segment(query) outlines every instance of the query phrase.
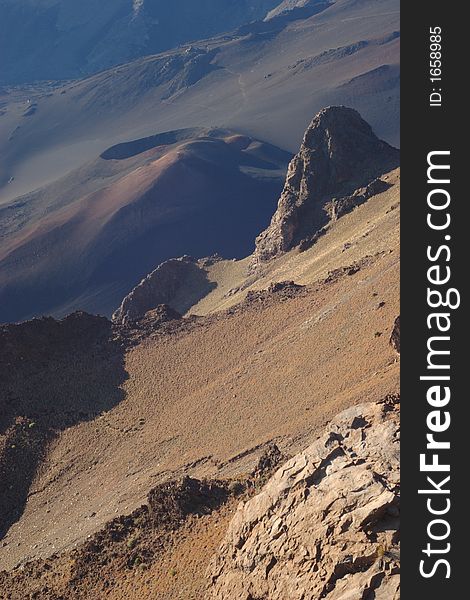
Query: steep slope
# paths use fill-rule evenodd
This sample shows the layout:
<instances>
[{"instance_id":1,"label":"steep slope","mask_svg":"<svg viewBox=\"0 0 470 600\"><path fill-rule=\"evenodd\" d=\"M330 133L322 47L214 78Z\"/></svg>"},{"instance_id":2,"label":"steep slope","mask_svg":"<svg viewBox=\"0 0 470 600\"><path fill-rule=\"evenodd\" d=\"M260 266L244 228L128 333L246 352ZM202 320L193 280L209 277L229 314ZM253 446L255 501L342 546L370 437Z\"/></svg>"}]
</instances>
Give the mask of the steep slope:
<instances>
[{"instance_id":1,"label":"steep slope","mask_svg":"<svg viewBox=\"0 0 470 600\"><path fill-rule=\"evenodd\" d=\"M219 130L174 132L120 145L109 149L97 160L59 182L1 211L2 243L0 247L0 321L15 321L42 314L63 315L77 308L109 315L117 308L124 294L161 260L187 253L203 256L218 252L227 257L241 257L252 251L254 235L267 223L282 185L282 179L289 154L251 138Z\"/></svg>"},{"instance_id":2,"label":"steep slope","mask_svg":"<svg viewBox=\"0 0 470 600\"><path fill-rule=\"evenodd\" d=\"M252 255L240 260L179 258L164 262L125 298L113 322L79 312L60 321L49 318L0 327L0 412L0 487L8 490L2 505L3 536L0 553L0 585L12 600L34 597L71 600L106 597L116 600L199 600L205 593L226 598L228 594L287 594L286 565L280 558L284 524L292 526L292 543L304 546L314 537L327 556L319 562L302 553L297 564L304 591L337 597L344 590L378 593L388 600L396 593L397 544L396 529L396 454L394 448L399 370L399 170L380 175L383 185L329 224L313 245L289 245L251 272ZM269 156L280 157L274 148L221 132L214 136L170 132L164 146L160 137L112 147L102 155L101 161L130 161L125 177L110 168L106 172L114 192L130 177L132 194L148 180L134 178L181 154L189 166L200 165L200 144L206 158L236 156L237 173L261 175ZM329 174L345 175L335 153L327 153L312 171L334 191L343 185ZM331 530L338 520L332 515L329 529L322 526L313 507L320 505L329 492L335 513L346 525L336 533L346 546L339 551ZM288 514L283 494L278 495L278 536L265 509L266 495L283 488L296 509ZM288 466L299 467L297 488L282 470L260 491L273 468L302 451ZM396 154L366 131L372 178L379 147L394 158ZM351 521L341 499L352 478L365 484L351 498ZM262 546L252 575L239 572L258 540ZM90 191L97 205L79 203L79 207L108 209L105 190ZM71 207L58 196L43 201L53 215ZM356 454L389 479L376 481L350 448L358 443ZM319 439L325 425L345 408L350 410ZM329 148L348 147L332 128ZM249 503L241 506L224 539L224 534L239 498ZM246 533L247 555L234 538L239 532ZM86 225L86 232L100 224L100 211ZM222 546L205 579L203 574L221 541ZM301 201L317 200L315 185ZM136 167L136 156L145 156L145 164ZM376 451L376 437L381 439L383 453ZM363 133L363 124L354 113L353 119ZM381 403L379 408L363 407L370 403ZM81 235L72 238L80 249Z\"/></svg>"},{"instance_id":3,"label":"steep slope","mask_svg":"<svg viewBox=\"0 0 470 600\"><path fill-rule=\"evenodd\" d=\"M396 352L388 342L399 310L399 236L396 185L336 222L316 246L300 254L294 250L273 261L272 269L258 285L264 288L281 276L302 282L307 287L275 286L269 292L253 291L242 304L208 317L184 319L162 325L136 345L127 346L123 334L125 383L116 382L116 389L100 388L101 403L122 394L119 404L57 433L26 492L24 512L10 528L0 551L2 569L36 556L44 557L79 543L117 514L127 514L142 503L149 489L160 481L186 474L193 476L232 476L250 469L264 443L274 440L288 455L305 448L315 431L339 411L359 402L378 400L398 390L399 376ZM56 398L57 379L34 360L35 384L24 392L35 396L39 387L46 397ZM64 387L62 395L73 398L77 393L74 380L59 376ZM319 263L323 259L335 269L323 276ZM12 409L19 418L24 416L12 397ZM5 376L12 377L12 369L4 369ZM237 293L225 301L237 302ZM49 360L43 352L40 361Z\"/></svg>"},{"instance_id":4,"label":"steep slope","mask_svg":"<svg viewBox=\"0 0 470 600\"><path fill-rule=\"evenodd\" d=\"M0 537L4 535L11 525L21 516L31 483L47 453L48 446L60 432L82 421L95 419L100 412L118 404L123 396L119 387L126 378L123 363L123 350L113 337L111 324L104 318L76 312L60 322L47 318L23 324L0 327L0 436L0 477L2 492L0 499Z\"/></svg>"},{"instance_id":5,"label":"steep slope","mask_svg":"<svg viewBox=\"0 0 470 600\"><path fill-rule=\"evenodd\" d=\"M139 56L163 51L189 41L207 37L232 29L250 21L263 18L269 10L277 4L279 0L206 0L195 2L191 0L176 0L170 4L164 0L101 0L98 4L93 0L83 0L78 3L74 0L3 0L0 4L0 52L2 59L0 74L0 84L22 83L48 79L69 79L96 72Z\"/></svg>"},{"instance_id":6,"label":"steep slope","mask_svg":"<svg viewBox=\"0 0 470 600\"><path fill-rule=\"evenodd\" d=\"M291 280L304 285L314 281L328 279L347 272L345 265L360 265L365 257L388 252L393 248L399 248L400 190L400 171L396 170L382 178L390 186L387 190L374 196L370 200L332 224L324 236L320 237L310 249L300 252L298 248L292 250L263 264L263 268L251 273L252 256L239 261L218 261L210 266L202 266L205 283L204 290L200 289L201 299L189 309L188 314L204 315L221 310L226 310L242 301L251 292L256 293L275 283ZM184 288L178 292L184 295ZM355 267L350 267L353 273Z\"/></svg>"},{"instance_id":7,"label":"steep slope","mask_svg":"<svg viewBox=\"0 0 470 600\"><path fill-rule=\"evenodd\" d=\"M269 447L249 474L236 480L199 480L186 477L179 481L158 486L150 491L144 505L129 515L115 518L103 529L73 550L45 560L37 560L16 571L0 573L0 586L8 592L10 600L21 600L34 592L45 600L53 600L58 595L65 600L105 597L115 600L165 600L213 598L236 599L248 597L245 590L258 591L257 597L284 598L344 598L345 592L355 599L368 592L385 600L397 600L399 596L399 490L398 485L399 398L389 395L379 403L354 407L336 416L310 447L287 462L274 444ZM356 490L346 501L344 497L345 488ZM269 475L280 463L281 467L270 480ZM293 551L296 558L295 568L289 558ZM297 574L294 586L293 567Z\"/></svg>"},{"instance_id":8,"label":"steep slope","mask_svg":"<svg viewBox=\"0 0 470 600\"><path fill-rule=\"evenodd\" d=\"M205 260L195 260L185 257L162 264L145 278L123 301L113 318L118 322L128 322L144 316L145 312L164 302L182 313L205 314L216 306L227 307L243 299L248 292L270 284L279 262L273 260L294 249L301 253L310 247L319 244L322 238L336 222L368 201L384 203L400 199L397 190L390 189L398 182L399 174L390 170L398 165L399 151L377 138L370 127L355 110L344 107L327 107L318 113L306 131L300 150L290 163L284 188L269 227L257 237L255 251L251 257L238 261L228 261L215 257ZM345 243L342 251L351 250L364 227L363 221L352 218L342 229L349 232L351 240ZM322 252L321 245L315 255L325 277L329 267L333 269L340 267L337 258L332 265ZM290 279L289 266L276 280ZM364 238L370 234L370 228L362 233Z\"/></svg>"},{"instance_id":9,"label":"steep slope","mask_svg":"<svg viewBox=\"0 0 470 600\"><path fill-rule=\"evenodd\" d=\"M399 9L397 0L338 0L316 14L294 13L242 28L232 34L193 43L184 47L131 62L82 80L59 86L45 83L41 88L7 89L0 97L0 202L5 203L55 180L93 158L111 145L165 131L196 127L224 127L262 139L291 151L296 151L312 115L323 107L332 104L344 104L357 109L380 137L395 145L399 143Z\"/></svg>"}]
</instances>

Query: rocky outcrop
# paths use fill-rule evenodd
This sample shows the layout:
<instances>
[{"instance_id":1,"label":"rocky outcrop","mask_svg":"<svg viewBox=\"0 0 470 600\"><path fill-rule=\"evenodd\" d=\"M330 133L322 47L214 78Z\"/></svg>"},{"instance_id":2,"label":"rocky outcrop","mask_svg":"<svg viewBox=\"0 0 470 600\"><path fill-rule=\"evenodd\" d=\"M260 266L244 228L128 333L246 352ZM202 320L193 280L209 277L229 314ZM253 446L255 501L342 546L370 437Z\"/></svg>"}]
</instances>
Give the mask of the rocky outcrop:
<instances>
[{"instance_id":1,"label":"rocky outcrop","mask_svg":"<svg viewBox=\"0 0 470 600\"><path fill-rule=\"evenodd\" d=\"M363 598L394 600L399 598L398 516L399 512L399 409L398 398L390 397L381 403L354 407L340 414L326 429L322 437L279 469L259 494L239 506L217 555L210 564L208 597L213 599L262 600L356 600Z\"/></svg>"},{"instance_id":2,"label":"rocky outcrop","mask_svg":"<svg viewBox=\"0 0 470 600\"><path fill-rule=\"evenodd\" d=\"M266 290L251 290L247 292L243 305L250 304L256 302L263 302L274 297L281 301L291 299L307 291L305 286L297 284L293 281L283 281L279 282L272 282Z\"/></svg>"},{"instance_id":3,"label":"rocky outcrop","mask_svg":"<svg viewBox=\"0 0 470 600\"><path fill-rule=\"evenodd\" d=\"M167 322L181 319L181 315L176 311L167 305L161 304L155 308L146 312L144 316L135 323L135 327L148 328L157 327L162 324Z\"/></svg>"},{"instance_id":4,"label":"rocky outcrop","mask_svg":"<svg viewBox=\"0 0 470 600\"><path fill-rule=\"evenodd\" d=\"M152 337L159 333L169 333L170 330L174 332L191 323L191 319L183 319L181 314L166 304L162 304L148 311L141 317L134 320L125 320L114 324L113 330L116 338L123 349L127 349L137 345L145 339Z\"/></svg>"},{"instance_id":5,"label":"rocky outcrop","mask_svg":"<svg viewBox=\"0 0 470 600\"><path fill-rule=\"evenodd\" d=\"M111 322L104 317L92 315L82 311L78 311L58 320L48 316L19 323L0 325L0 365L9 371L15 366L24 362L28 365L36 360L44 360L53 356L60 356L68 351L72 345L79 346L97 345L109 339L111 328Z\"/></svg>"},{"instance_id":6,"label":"rocky outcrop","mask_svg":"<svg viewBox=\"0 0 470 600\"><path fill-rule=\"evenodd\" d=\"M213 285L208 280L205 266L218 259L214 257L197 261L190 257L186 256L179 258L171 259L162 263L136 286L123 300L120 307L113 315L113 322L119 324L126 325L136 322L149 312L162 305L166 305L165 315L167 321L171 315L167 309L173 309L179 313L183 313L191 306L213 289ZM180 315L175 313L172 318L179 318Z\"/></svg>"},{"instance_id":7,"label":"rocky outcrop","mask_svg":"<svg viewBox=\"0 0 470 600\"><path fill-rule=\"evenodd\" d=\"M387 183L378 178L382 175L397 167L399 163L399 151L377 138L370 127L355 110L341 106L324 108L313 120L306 132L299 152L290 163L284 188L276 211L268 228L258 236L252 263L252 268L301 244L305 247L309 239L312 243L329 223L388 187Z\"/></svg>"}]
</instances>

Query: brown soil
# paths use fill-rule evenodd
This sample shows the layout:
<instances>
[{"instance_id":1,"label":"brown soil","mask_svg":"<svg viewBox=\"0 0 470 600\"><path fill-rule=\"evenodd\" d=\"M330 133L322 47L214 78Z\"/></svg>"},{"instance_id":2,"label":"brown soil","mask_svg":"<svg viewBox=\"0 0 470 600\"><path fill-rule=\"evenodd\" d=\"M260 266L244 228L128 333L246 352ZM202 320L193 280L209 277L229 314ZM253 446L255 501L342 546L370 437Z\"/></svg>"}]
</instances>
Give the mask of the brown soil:
<instances>
[{"instance_id":1,"label":"brown soil","mask_svg":"<svg viewBox=\"0 0 470 600\"><path fill-rule=\"evenodd\" d=\"M205 573L209 560L220 542L238 501L232 496L215 512L204 506L205 510L191 510L188 515L165 513L165 522L159 522L158 517L164 516L151 505L145 505L127 517L117 518L76 550L30 563L23 570L0 574L0 590L6 590L0 597L10 600L23 600L27 598L37 598L43 600L66 599L111 598L118 600L129 598L186 598L195 600L202 597L206 586ZM166 499L172 499L171 490L166 489ZM211 493L215 490L213 485L208 487Z\"/></svg>"},{"instance_id":2,"label":"brown soil","mask_svg":"<svg viewBox=\"0 0 470 600\"><path fill-rule=\"evenodd\" d=\"M247 478L229 481L217 480L197 480L186 477L179 481L160 485L150 491L146 503L128 515L115 518L102 529L74 550L28 563L23 569L0 573L0 593L5 593L1 597L10 600L30 599L55 600L61 598L69 600L103 597L123 600L130 598L200 599L204 595L207 584L205 573L210 559L216 550L240 499L247 499L257 493L281 461L285 459L276 446L272 444L261 457L256 467Z\"/></svg>"},{"instance_id":3,"label":"brown soil","mask_svg":"<svg viewBox=\"0 0 470 600\"><path fill-rule=\"evenodd\" d=\"M87 407L85 417L58 422L25 487L23 510L16 517L0 547L0 568L10 570L20 563L25 568L3 576L3 598L30 598L36 581L57 590L50 598L110 598L132 600L143 598L201 598L205 566L224 532L233 505L230 499L222 508L198 517L191 515L163 542L159 558L147 569L124 569L121 553L105 544L106 551L118 553L102 568L100 581L83 576L83 595L67 596L64 592L73 580L73 551L83 549L88 537L106 529L116 516L130 515L145 503L150 489L186 475L195 478L239 478L250 472L268 443L274 440L286 455L302 449L315 437L320 427L344 408L367 401L376 401L399 390L399 359L389 340L399 308L398 181L396 173L393 187L338 221L310 250L281 257L257 281L241 280L237 263L213 265L224 277L224 290L232 273L231 287L239 290L222 298L216 288L194 310L202 316L167 322L155 328L149 322L147 335L129 344L114 332L113 347L121 361L119 377L113 379L105 367L108 362L82 352L76 354L82 378L74 376L73 364L64 378L59 359L53 364L57 374L37 368L24 386L24 398L52 398L51 415L61 399L73 404L95 402L96 408ZM51 555L59 555L51 569L23 565L33 560L51 561ZM13 417L34 418L25 410L12 417L7 427L19 427ZM94 390L92 396L83 395L88 388ZM106 589L99 586L112 581Z\"/></svg>"}]
</instances>

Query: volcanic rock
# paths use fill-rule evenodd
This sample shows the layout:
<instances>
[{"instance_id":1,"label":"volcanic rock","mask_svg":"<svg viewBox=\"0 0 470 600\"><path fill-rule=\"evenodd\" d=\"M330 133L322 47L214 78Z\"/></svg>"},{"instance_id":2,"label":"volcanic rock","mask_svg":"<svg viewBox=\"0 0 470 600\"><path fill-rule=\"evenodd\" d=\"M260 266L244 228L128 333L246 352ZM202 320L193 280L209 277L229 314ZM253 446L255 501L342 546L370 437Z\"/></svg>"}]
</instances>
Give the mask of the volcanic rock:
<instances>
[{"instance_id":1,"label":"volcanic rock","mask_svg":"<svg viewBox=\"0 0 470 600\"><path fill-rule=\"evenodd\" d=\"M313 120L306 132L299 152L290 163L284 188L275 213L268 228L258 236L252 263L252 268L297 246L306 240L315 238L328 224L374 195L387 189L387 183L377 178L397 167L399 162L399 151L377 137L369 126L354 109L341 106L335 106L322 109Z\"/></svg>"},{"instance_id":2,"label":"volcanic rock","mask_svg":"<svg viewBox=\"0 0 470 600\"><path fill-rule=\"evenodd\" d=\"M113 322L124 325L141 320L148 312L162 305L167 305L166 314L166 321L170 320L168 313L169 308L184 312L185 306L178 302L178 292L183 289L185 298L180 298L181 302L187 302L189 307L193 299L190 290L192 289L195 296L203 296L211 290L211 285L207 278L207 274L203 267L204 261L200 264L190 257L185 256L177 259L171 259L162 263L136 286L123 300L120 307L113 315ZM178 318L181 316L175 312L170 318Z\"/></svg>"},{"instance_id":3,"label":"volcanic rock","mask_svg":"<svg viewBox=\"0 0 470 600\"><path fill-rule=\"evenodd\" d=\"M82 311L77 311L60 320L56 320L51 317L43 317L20 323L4 325L0 325L0 363L9 368L18 361L31 361L38 357L52 354L59 355L65 352L72 343L79 345L97 344L101 340L105 339L109 336L111 324L105 317L92 315Z\"/></svg>"},{"instance_id":4,"label":"volcanic rock","mask_svg":"<svg viewBox=\"0 0 470 600\"><path fill-rule=\"evenodd\" d=\"M240 504L218 553L209 568L208 598L219 599L236 598L242 600L265 598L272 600L315 600L322 598L329 600L354 600L367 597L390 600L399 598L398 514L399 498L399 409L397 398L389 397L382 403L357 406L342 413L327 427L321 438L281 467L258 495Z\"/></svg>"}]
</instances>

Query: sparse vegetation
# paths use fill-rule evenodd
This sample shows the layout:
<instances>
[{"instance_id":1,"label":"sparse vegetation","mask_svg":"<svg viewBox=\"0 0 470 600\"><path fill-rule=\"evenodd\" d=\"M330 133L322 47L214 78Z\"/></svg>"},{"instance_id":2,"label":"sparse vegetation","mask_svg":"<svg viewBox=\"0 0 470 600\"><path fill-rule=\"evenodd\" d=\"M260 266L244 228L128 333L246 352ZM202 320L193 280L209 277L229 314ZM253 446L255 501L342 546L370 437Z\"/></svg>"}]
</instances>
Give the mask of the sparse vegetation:
<instances>
[{"instance_id":1,"label":"sparse vegetation","mask_svg":"<svg viewBox=\"0 0 470 600\"><path fill-rule=\"evenodd\" d=\"M142 558L141 560L140 556L136 556L133 561L133 565L134 567L138 567L142 562Z\"/></svg>"},{"instance_id":2,"label":"sparse vegetation","mask_svg":"<svg viewBox=\"0 0 470 600\"><path fill-rule=\"evenodd\" d=\"M133 549L134 549L138 542L139 537L137 536L139 535L134 535L128 539L126 543L128 549L132 550Z\"/></svg>"},{"instance_id":3,"label":"sparse vegetation","mask_svg":"<svg viewBox=\"0 0 470 600\"><path fill-rule=\"evenodd\" d=\"M235 480L230 482L228 489L230 494L235 495L239 495L245 490L245 486L242 482L238 480Z\"/></svg>"}]
</instances>

